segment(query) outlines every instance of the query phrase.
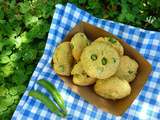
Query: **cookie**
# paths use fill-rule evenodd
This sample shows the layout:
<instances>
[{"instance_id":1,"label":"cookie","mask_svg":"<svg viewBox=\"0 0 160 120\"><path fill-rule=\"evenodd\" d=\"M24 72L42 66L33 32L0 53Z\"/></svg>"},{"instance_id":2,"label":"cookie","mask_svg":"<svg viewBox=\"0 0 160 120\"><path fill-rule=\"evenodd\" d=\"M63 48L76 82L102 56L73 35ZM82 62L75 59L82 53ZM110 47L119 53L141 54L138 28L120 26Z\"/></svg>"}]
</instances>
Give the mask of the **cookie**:
<instances>
[{"instance_id":1,"label":"cookie","mask_svg":"<svg viewBox=\"0 0 160 120\"><path fill-rule=\"evenodd\" d=\"M110 45L116 49L120 56L123 56L124 52L124 48L123 47L118 40L115 39L110 37L100 37L96 39L92 44L96 43L97 42L105 42Z\"/></svg>"},{"instance_id":2,"label":"cookie","mask_svg":"<svg viewBox=\"0 0 160 120\"><path fill-rule=\"evenodd\" d=\"M66 76L70 76L72 68L73 60L71 49L70 44L70 42L64 42L60 44L55 50L55 52L53 56L53 63L54 71L58 74Z\"/></svg>"},{"instance_id":3,"label":"cookie","mask_svg":"<svg viewBox=\"0 0 160 120\"><path fill-rule=\"evenodd\" d=\"M72 37L71 42L72 54L75 60L78 61L79 61L81 54L84 48L88 45L89 45L89 41L84 33L79 32L79 33L76 34Z\"/></svg>"},{"instance_id":4,"label":"cookie","mask_svg":"<svg viewBox=\"0 0 160 120\"><path fill-rule=\"evenodd\" d=\"M129 95L130 95L131 91L131 88L129 84L126 80L120 79L118 77L114 76L111 77L106 79L101 80L97 80L95 86L94 85L94 90L96 93L97 94L107 99L111 99L114 100L123 98Z\"/></svg>"},{"instance_id":5,"label":"cookie","mask_svg":"<svg viewBox=\"0 0 160 120\"><path fill-rule=\"evenodd\" d=\"M84 86L92 85L92 84L96 82L96 79L94 78L89 77L85 72L82 67L81 62L78 62L73 68L71 73L73 76L73 83L77 85Z\"/></svg>"},{"instance_id":6,"label":"cookie","mask_svg":"<svg viewBox=\"0 0 160 120\"><path fill-rule=\"evenodd\" d=\"M91 43L93 44L97 42L106 42L107 43L104 38L105 37L100 37L98 38Z\"/></svg>"},{"instance_id":7,"label":"cookie","mask_svg":"<svg viewBox=\"0 0 160 120\"><path fill-rule=\"evenodd\" d=\"M103 43L105 42L98 42L96 43L86 47L83 51L81 55L81 58L82 66L85 72L91 77L101 79L109 78L111 76L117 71L119 65L120 59L118 52L111 46L106 44Z\"/></svg>"},{"instance_id":8,"label":"cookie","mask_svg":"<svg viewBox=\"0 0 160 120\"><path fill-rule=\"evenodd\" d=\"M84 73L84 71L82 67L81 61L80 61L76 64L75 64L71 72L71 75L79 74Z\"/></svg>"},{"instance_id":9,"label":"cookie","mask_svg":"<svg viewBox=\"0 0 160 120\"><path fill-rule=\"evenodd\" d=\"M120 64L118 69L116 73L116 77L117 75L120 79L124 79L128 81L129 82L133 81L135 79L138 67L138 63L134 60L132 59L128 56L122 56L120 59Z\"/></svg>"}]
</instances>

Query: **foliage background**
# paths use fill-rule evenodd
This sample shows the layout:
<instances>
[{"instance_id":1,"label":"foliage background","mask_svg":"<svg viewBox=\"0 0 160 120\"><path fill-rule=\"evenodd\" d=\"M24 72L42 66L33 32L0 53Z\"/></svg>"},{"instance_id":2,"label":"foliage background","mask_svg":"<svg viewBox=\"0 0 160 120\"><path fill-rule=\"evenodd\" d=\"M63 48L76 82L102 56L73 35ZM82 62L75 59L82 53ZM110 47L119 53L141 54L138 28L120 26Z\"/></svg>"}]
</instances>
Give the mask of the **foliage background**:
<instances>
[{"instance_id":1,"label":"foliage background","mask_svg":"<svg viewBox=\"0 0 160 120\"><path fill-rule=\"evenodd\" d=\"M55 5L58 3L66 4L68 2L74 3L79 7L89 12L97 17L116 21L142 28L151 30L160 31L160 0L0 0L0 118L1 120L6 119L6 120L10 119L21 97L26 87L38 61L43 53L43 50L45 45L47 34L49 30L50 25L53 13L54 13Z\"/></svg>"}]
</instances>

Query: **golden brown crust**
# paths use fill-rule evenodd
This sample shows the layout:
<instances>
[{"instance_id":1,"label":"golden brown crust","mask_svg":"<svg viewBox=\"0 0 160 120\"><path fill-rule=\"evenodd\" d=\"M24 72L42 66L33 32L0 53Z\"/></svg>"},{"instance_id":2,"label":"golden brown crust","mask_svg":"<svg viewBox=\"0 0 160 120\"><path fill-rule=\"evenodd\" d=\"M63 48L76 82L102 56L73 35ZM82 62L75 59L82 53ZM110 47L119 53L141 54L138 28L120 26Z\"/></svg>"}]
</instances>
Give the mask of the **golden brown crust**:
<instances>
[{"instance_id":1,"label":"golden brown crust","mask_svg":"<svg viewBox=\"0 0 160 120\"><path fill-rule=\"evenodd\" d=\"M78 62L73 68L71 73L73 76L73 83L77 85L84 86L86 86L94 84L96 81L96 79L94 78L89 77L85 72L82 67L81 62Z\"/></svg>"},{"instance_id":2,"label":"golden brown crust","mask_svg":"<svg viewBox=\"0 0 160 120\"><path fill-rule=\"evenodd\" d=\"M85 72L91 77L99 79L103 79L108 78L113 75L117 71L119 64L120 59L119 55L115 49L111 46L103 43L104 42L98 42L96 43L91 45L85 48L82 53L81 58L82 65Z\"/></svg>"},{"instance_id":3,"label":"golden brown crust","mask_svg":"<svg viewBox=\"0 0 160 120\"><path fill-rule=\"evenodd\" d=\"M98 79L94 87L94 91L99 95L107 99L111 99L116 100L114 99L119 99L123 98L127 96L131 93L131 88L129 84L126 80L119 79L118 77L114 76L107 79L99 80Z\"/></svg>"},{"instance_id":4,"label":"golden brown crust","mask_svg":"<svg viewBox=\"0 0 160 120\"><path fill-rule=\"evenodd\" d=\"M70 42L64 42L60 44L59 44L55 51L54 55L53 56L54 71L58 74L66 76L70 76L72 68L73 60L73 59L70 46Z\"/></svg>"},{"instance_id":5,"label":"golden brown crust","mask_svg":"<svg viewBox=\"0 0 160 120\"><path fill-rule=\"evenodd\" d=\"M112 46L112 47L116 49L120 56L123 56L124 52L124 48L123 47L118 40L114 39L115 38L105 37L101 37L97 38L94 42L91 43L93 44L97 42L103 42L107 43L107 44Z\"/></svg>"},{"instance_id":6,"label":"golden brown crust","mask_svg":"<svg viewBox=\"0 0 160 120\"><path fill-rule=\"evenodd\" d=\"M80 33L75 34L72 38L71 40L72 54L75 60L78 61L79 61L81 54L84 48L89 45L89 41L84 33L78 32Z\"/></svg>"},{"instance_id":7,"label":"golden brown crust","mask_svg":"<svg viewBox=\"0 0 160 120\"><path fill-rule=\"evenodd\" d=\"M133 81L135 79L138 67L138 63L134 60L132 59L128 56L122 56L120 60L120 64L118 69L116 73L116 77L117 75L120 79L124 79L128 81L129 82Z\"/></svg>"}]
</instances>

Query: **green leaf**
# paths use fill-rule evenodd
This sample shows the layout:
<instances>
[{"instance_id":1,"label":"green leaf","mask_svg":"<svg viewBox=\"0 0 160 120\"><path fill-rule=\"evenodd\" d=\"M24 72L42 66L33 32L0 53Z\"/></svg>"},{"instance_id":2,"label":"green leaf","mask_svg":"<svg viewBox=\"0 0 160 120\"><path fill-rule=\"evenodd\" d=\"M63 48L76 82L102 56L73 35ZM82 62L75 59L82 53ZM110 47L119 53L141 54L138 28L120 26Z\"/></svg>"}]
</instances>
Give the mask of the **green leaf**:
<instances>
[{"instance_id":1,"label":"green leaf","mask_svg":"<svg viewBox=\"0 0 160 120\"><path fill-rule=\"evenodd\" d=\"M18 61L21 57L21 56L20 52L15 52L17 53L13 53L10 57L10 60L13 61Z\"/></svg>"},{"instance_id":2,"label":"green leaf","mask_svg":"<svg viewBox=\"0 0 160 120\"><path fill-rule=\"evenodd\" d=\"M24 17L24 22L26 26L26 27L33 26L35 25L38 20L38 17L34 16L30 14L25 14Z\"/></svg>"},{"instance_id":3,"label":"green leaf","mask_svg":"<svg viewBox=\"0 0 160 120\"><path fill-rule=\"evenodd\" d=\"M32 6L34 6L34 8L32 12L34 14L35 14L35 12L37 17L47 19L53 15L53 11L55 6L54 6L56 1L50 0L44 1L39 0L35 1L32 1Z\"/></svg>"},{"instance_id":4,"label":"green leaf","mask_svg":"<svg viewBox=\"0 0 160 120\"><path fill-rule=\"evenodd\" d=\"M4 17L4 13L1 7L0 8L0 19L3 19Z\"/></svg>"},{"instance_id":5,"label":"green leaf","mask_svg":"<svg viewBox=\"0 0 160 120\"><path fill-rule=\"evenodd\" d=\"M31 28L29 32L27 34L27 38L32 39L36 38L40 38L40 39L45 37L46 34L49 30L49 23L48 25L47 21L43 21L39 20L35 26Z\"/></svg>"},{"instance_id":6,"label":"green leaf","mask_svg":"<svg viewBox=\"0 0 160 120\"><path fill-rule=\"evenodd\" d=\"M0 43L0 50L1 52L4 46L4 44L1 40Z\"/></svg>"},{"instance_id":7,"label":"green leaf","mask_svg":"<svg viewBox=\"0 0 160 120\"><path fill-rule=\"evenodd\" d=\"M14 39L2 39L4 40L0 40L0 51L2 51L2 49L6 46L10 47L10 48L15 45L15 43ZM9 50L8 49L8 51L9 51Z\"/></svg>"},{"instance_id":8,"label":"green leaf","mask_svg":"<svg viewBox=\"0 0 160 120\"><path fill-rule=\"evenodd\" d=\"M79 0L79 3L82 4L86 3L88 1L86 0Z\"/></svg>"},{"instance_id":9,"label":"green leaf","mask_svg":"<svg viewBox=\"0 0 160 120\"><path fill-rule=\"evenodd\" d=\"M56 2L53 4L59 4L57 3L61 4L65 4L66 1L64 0L53 0Z\"/></svg>"},{"instance_id":10,"label":"green leaf","mask_svg":"<svg viewBox=\"0 0 160 120\"><path fill-rule=\"evenodd\" d=\"M26 89L25 85L18 85L17 87L18 93L20 96L23 92L24 94L25 89Z\"/></svg>"},{"instance_id":11,"label":"green leaf","mask_svg":"<svg viewBox=\"0 0 160 120\"><path fill-rule=\"evenodd\" d=\"M9 3L10 8L13 8L14 9L16 5L16 0L11 0L10 5Z\"/></svg>"},{"instance_id":12,"label":"green leaf","mask_svg":"<svg viewBox=\"0 0 160 120\"><path fill-rule=\"evenodd\" d=\"M1 25L0 30L2 35L3 34L5 36L10 36L12 34L13 30L11 26L8 22L3 22L5 23L0 23L0 27Z\"/></svg>"},{"instance_id":13,"label":"green leaf","mask_svg":"<svg viewBox=\"0 0 160 120\"><path fill-rule=\"evenodd\" d=\"M22 29L20 26L16 26L15 30L16 32L16 36L19 35Z\"/></svg>"},{"instance_id":14,"label":"green leaf","mask_svg":"<svg viewBox=\"0 0 160 120\"><path fill-rule=\"evenodd\" d=\"M3 72L0 71L0 85L3 85L4 83L4 77Z\"/></svg>"},{"instance_id":15,"label":"green leaf","mask_svg":"<svg viewBox=\"0 0 160 120\"><path fill-rule=\"evenodd\" d=\"M28 12L29 12L29 11L31 7L30 3L28 2L30 1L26 1L24 2L20 2L19 4L20 8L20 12L24 14Z\"/></svg>"},{"instance_id":16,"label":"green leaf","mask_svg":"<svg viewBox=\"0 0 160 120\"><path fill-rule=\"evenodd\" d=\"M6 49L2 51L2 55L8 56L11 55L12 51L9 46L7 49L6 47Z\"/></svg>"},{"instance_id":17,"label":"green leaf","mask_svg":"<svg viewBox=\"0 0 160 120\"><path fill-rule=\"evenodd\" d=\"M20 99L19 95L16 95L11 97L14 99L14 104L17 104L18 103Z\"/></svg>"},{"instance_id":18,"label":"green leaf","mask_svg":"<svg viewBox=\"0 0 160 120\"><path fill-rule=\"evenodd\" d=\"M19 62L14 62L15 70L16 71L25 71L25 63L22 61L17 61Z\"/></svg>"},{"instance_id":19,"label":"green leaf","mask_svg":"<svg viewBox=\"0 0 160 120\"><path fill-rule=\"evenodd\" d=\"M23 57L22 55L22 60L27 63L31 63L32 61L36 59L37 51L38 50L33 49L29 49L28 52L24 53Z\"/></svg>"},{"instance_id":20,"label":"green leaf","mask_svg":"<svg viewBox=\"0 0 160 120\"><path fill-rule=\"evenodd\" d=\"M33 65L29 65L28 67L27 65L27 69L25 74L30 75L33 73L34 67Z\"/></svg>"},{"instance_id":21,"label":"green leaf","mask_svg":"<svg viewBox=\"0 0 160 120\"><path fill-rule=\"evenodd\" d=\"M38 44L38 48L39 50L43 50L45 46L45 42L43 41Z\"/></svg>"},{"instance_id":22,"label":"green leaf","mask_svg":"<svg viewBox=\"0 0 160 120\"><path fill-rule=\"evenodd\" d=\"M0 104L0 113L7 110L7 106L3 104Z\"/></svg>"},{"instance_id":23,"label":"green leaf","mask_svg":"<svg viewBox=\"0 0 160 120\"><path fill-rule=\"evenodd\" d=\"M13 76L12 74L12 82L16 84L17 85L23 84L28 78L27 74L26 76L24 72L25 71L18 70L20 71L16 71L14 74Z\"/></svg>"},{"instance_id":24,"label":"green leaf","mask_svg":"<svg viewBox=\"0 0 160 120\"><path fill-rule=\"evenodd\" d=\"M0 96L6 96L8 93L8 89L4 87L1 86L0 89Z\"/></svg>"},{"instance_id":25,"label":"green leaf","mask_svg":"<svg viewBox=\"0 0 160 120\"><path fill-rule=\"evenodd\" d=\"M126 20L134 22L135 18L136 17L132 14L128 13L126 15Z\"/></svg>"},{"instance_id":26,"label":"green leaf","mask_svg":"<svg viewBox=\"0 0 160 120\"><path fill-rule=\"evenodd\" d=\"M155 28L160 29L160 19L156 19L152 24Z\"/></svg>"},{"instance_id":27,"label":"green leaf","mask_svg":"<svg viewBox=\"0 0 160 120\"><path fill-rule=\"evenodd\" d=\"M13 96L17 95L18 94L17 89L17 87L11 87L9 90L9 94Z\"/></svg>"},{"instance_id":28,"label":"green leaf","mask_svg":"<svg viewBox=\"0 0 160 120\"><path fill-rule=\"evenodd\" d=\"M14 103L14 99L11 97L13 96L7 95L5 98L0 100L0 107L2 104L7 107L12 105Z\"/></svg>"},{"instance_id":29,"label":"green leaf","mask_svg":"<svg viewBox=\"0 0 160 120\"><path fill-rule=\"evenodd\" d=\"M9 62L10 60L10 58L9 57L4 55L0 55L0 62L1 64L5 64Z\"/></svg>"},{"instance_id":30,"label":"green leaf","mask_svg":"<svg viewBox=\"0 0 160 120\"><path fill-rule=\"evenodd\" d=\"M16 38L15 41L16 48L19 48L21 46L22 42L22 40L20 36Z\"/></svg>"},{"instance_id":31,"label":"green leaf","mask_svg":"<svg viewBox=\"0 0 160 120\"><path fill-rule=\"evenodd\" d=\"M3 72L4 77L7 77L14 73L14 71L13 67L11 63L8 63L8 64L1 66L0 71Z\"/></svg>"},{"instance_id":32,"label":"green leaf","mask_svg":"<svg viewBox=\"0 0 160 120\"><path fill-rule=\"evenodd\" d=\"M149 4L152 6L154 6L154 8L159 8L160 6L160 1L158 0L149 0L148 3Z\"/></svg>"},{"instance_id":33,"label":"green leaf","mask_svg":"<svg viewBox=\"0 0 160 120\"><path fill-rule=\"evenodd\" d=\"M29 38L27 34L28 34L26 31L22 33L20 39L21 39L21 43L29 43L33 40L32 39L30 36Z\"/></svg>"}]
</instances>

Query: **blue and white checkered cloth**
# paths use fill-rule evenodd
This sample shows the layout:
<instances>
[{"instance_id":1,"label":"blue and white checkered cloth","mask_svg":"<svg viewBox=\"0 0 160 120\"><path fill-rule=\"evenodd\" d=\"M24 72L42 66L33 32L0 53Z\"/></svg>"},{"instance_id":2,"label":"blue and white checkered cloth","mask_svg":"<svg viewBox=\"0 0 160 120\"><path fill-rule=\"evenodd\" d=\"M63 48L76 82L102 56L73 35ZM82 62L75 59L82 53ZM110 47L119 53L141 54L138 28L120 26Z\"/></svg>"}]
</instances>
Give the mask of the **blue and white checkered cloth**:
<instances>
[{"instance_id":1,"label":"blue and white checkered cloth","mask_svg":"<svg viewBox=\"0 0 160 120\"><path fill-rule=\"evenodd\" d=\"M117 119L128 120L160 120L160 33L158 32L149 31L115 22L96 18L91 15L85 11L82 10L73 5L68 3L66 6L60 5L61 4L56 5L56 9L53 18L48 36L48 39L46 44L44 53L37 66L32 76L27 89L24 94L19 103L13 115L12 120L57 120L62 119L53 113L52 113L41 103L33 98L28 96L28 92L32 89L39 90L47 95L51 98L51 97L44 88L36 84L37 80L43 78L48 80L52 82L60 92L63 97L64 98L69 115L66 119L81 120L104 120L109 119L113 120ZM84 21L94 25L100 27L109 32L112 33L122 39L133 47L140 52L142 56L152 64L152 68L153 70L148 79L144 87L141 91L139 95L125 113L121 117L117 117L109 113L105 112L89 103L79 96L73 92L63 82L55 73L50 65L53 53L58 43L62 41L69 31L76 25L82 21Z\"/></svg>"}]
</instances>

